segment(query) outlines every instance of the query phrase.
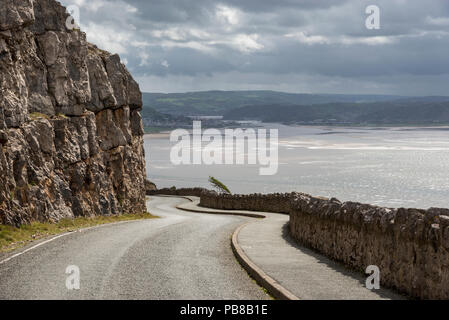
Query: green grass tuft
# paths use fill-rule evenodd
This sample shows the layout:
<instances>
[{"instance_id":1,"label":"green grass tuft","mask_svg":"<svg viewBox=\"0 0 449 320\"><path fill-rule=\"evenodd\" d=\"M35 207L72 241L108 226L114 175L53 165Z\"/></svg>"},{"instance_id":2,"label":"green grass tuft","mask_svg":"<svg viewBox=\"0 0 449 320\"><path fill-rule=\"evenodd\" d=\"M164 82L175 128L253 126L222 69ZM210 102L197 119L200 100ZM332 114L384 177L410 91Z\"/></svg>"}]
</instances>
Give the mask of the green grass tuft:
<instances>
[{"instance_id":1,"label":"green grass tuft","mask_svg":"<svg viewBox=\"0 0 449 320\"><path fill-rule=\"evenodd\" d=\"M50 116L47 115L42 113L36 112L32 112L34 113L30 113L29 116L31 120L35 120L43 118L46 119L50 119Z\"/></svg>"},{"instance_id":2,"label":"green grass tuft","mask_svg":"<svg viewBox=\"0 0 449 320\"><path fill-rule=\"evenodd\" d=\"M158 217L146 212L145 213L135 214L127 214L111 216L80 217L73 219L63 219L56 223L44 222L33 222L28 225L23 225L19 228L5 225L0 225L0 253L8 252L24 246L30 242L53 235L75 231L84 228L105 224L123 221L127 221L156 218Z\"/></svg>"}]
</instances>

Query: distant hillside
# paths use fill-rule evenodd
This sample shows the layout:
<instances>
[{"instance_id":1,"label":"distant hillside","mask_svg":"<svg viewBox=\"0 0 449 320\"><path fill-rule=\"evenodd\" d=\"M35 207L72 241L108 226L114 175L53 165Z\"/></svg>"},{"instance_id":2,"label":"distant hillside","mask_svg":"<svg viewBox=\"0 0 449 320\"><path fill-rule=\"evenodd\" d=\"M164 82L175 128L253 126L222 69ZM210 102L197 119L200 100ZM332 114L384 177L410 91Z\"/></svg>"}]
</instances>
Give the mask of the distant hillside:
<instances>
[{"instance_id":1,"label":"distant hillside","mask_svg":"<svg viewBox=\"0 0 449 320\"><path fill-rule=\"evenodd\" d=\"M164 123L165 122L178 122L182 121L186 122L190 122L192 121L188 118L183 116L176 116L164 113L157 111L153 108L146 106L144 106L141 112L142 118L145 119L151 119L151 121Z\"/></svg>"},{"instance_id":2,"label":"distant hillside","mask_svg":"<svg viewBox=\"0 0 449 320\"><path fill-rule=\"evenodd\" d=\"M141 112L145 131L149 133L154 132L158 132L162 130L169 128L180 127L187 125L191 125L192 122L190 118L182 116L178 116L161 113L150 107L144 106Z\"/></svg>"},{"instance_id":3,"label":"distant hillside","mask_svg":"<svg viewBox=\"0 0 449 320\"><path fill-rule=\"evenodd\" d=\"M398 102L381 102L357 104L358 103L333 103L314 105L293 105L271 104L247 106L228 111L224 116L224 119L231 120L260 120L264 122L277 122L289 124L297 123L304 124L449 124L449 102L409 102L402 100Z\"/></svg>"},{"instance_id":4,"label":"distant hillside","mask_svg":"<svg viewBox=\"0 0 449 320\"><path fill-rule=\"evenodd\" d=\"M380 101L388 101L405 98L404 97L387 95L348 95L326 94L297 94L269 91L208 91L206 92L178 93L163 94L161 93L143 93L143 102L145 107L150 107L160 112L175 115L191 116L196 115L222 115L230 110L250 105L286 104L299 105L305 105L331 103L358 103Z\"/></svg>"},{"instance_id":5,"label":"distant hillside","mask_svg":"<svg viewBox=\"0 0 449 320\"><path fill-rule=\"evenodd\" d=\"M205 92L177 93L166 94L158 93L143 93L143 99L144 107L142 113L146 126L168 126L191 121L185 116L204 116L223 115L225 119L240 120L244 119L259 120L267 122L300 123L373 124L444 123L448 123L448 105L449 97L436 96L422 97L406 97L387 95L348 95L326 94L295 94L271 91L209 91Z\"/></svg>"}]
</instances>

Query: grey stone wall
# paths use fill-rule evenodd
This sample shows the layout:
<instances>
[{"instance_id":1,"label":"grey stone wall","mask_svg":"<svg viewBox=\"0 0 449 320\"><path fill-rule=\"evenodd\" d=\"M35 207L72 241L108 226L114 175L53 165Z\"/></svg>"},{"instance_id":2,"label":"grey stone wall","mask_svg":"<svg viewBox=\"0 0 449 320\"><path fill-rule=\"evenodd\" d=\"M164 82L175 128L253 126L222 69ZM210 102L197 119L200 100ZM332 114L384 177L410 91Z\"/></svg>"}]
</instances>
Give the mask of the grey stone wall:
<instances>
[{"instance_id":1,"label":"grey stone wall","mask_svg":"<svg viewBox=\"0 0 449 320\"><path fill-rule=\"evenodd\" d=\"M201 197L203 193L208 192L208 190L203 188L181 188L177 189L176 187L171 187L173 188L151 189L147 189L146 195L163 195L184 196L192 196Z\"/></svg>"},{"instance_id":2,"label":"grey stone wall","mask_svg":"<svg viewBox=\"0 0 449 320\"><path fill-rule=\"evenodd\" d=\"M246 210L268 212L273 212L289 214L290 210L290 200L292 194L288 193L265 194L235 195L220 195L213 191L206 191L201 194L200 205L206 207L230 210Z\"/></svg>"},{"instance_id":3,"label":"grey stone wall","mask_svg":"<svg viewBox=\"0 0 449 320\"><path fill-rule=\"evenodd\" d=\"M302 244L363 273L368 265L377 265L380 270L381 285L395 289L412 297L424 299L449 299L449 209L432 208L427 210L413 209L393 209L352 202L342 202L338 200L315 197L303 193L236 195L219 195L214 192L202 192L201 197L201 206L222 209L249 210L288 213L290 215L289 230L292 237Z\"/></svg>"}]
</instances>

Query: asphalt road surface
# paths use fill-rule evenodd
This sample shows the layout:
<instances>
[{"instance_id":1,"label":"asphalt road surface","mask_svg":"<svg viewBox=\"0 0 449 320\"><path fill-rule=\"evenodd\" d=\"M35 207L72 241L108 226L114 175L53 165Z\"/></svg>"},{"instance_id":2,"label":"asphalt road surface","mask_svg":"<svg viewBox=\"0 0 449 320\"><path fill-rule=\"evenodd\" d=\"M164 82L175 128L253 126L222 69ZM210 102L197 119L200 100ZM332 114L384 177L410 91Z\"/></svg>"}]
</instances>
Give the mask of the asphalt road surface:
<instances>
[{"instance_id":1,"label":"asphalt road surface","mask_svg":"<svg viewBox=\"0 0 449 320\"><path fill-rule=\"evenodd\" d=\"M188 200L180 198L152 197L147 205L150 212L162 218L136 221L107 225L69 234L46 243L0 264L0 299L269 299L262 289L255 283L239 265L230 249L230 238L233 231L250 218L182 212L174 207ZM71 265L79 267L80 273L80 290L68 290L66 286L66 268Z\"/></svg>"}]
</instances>

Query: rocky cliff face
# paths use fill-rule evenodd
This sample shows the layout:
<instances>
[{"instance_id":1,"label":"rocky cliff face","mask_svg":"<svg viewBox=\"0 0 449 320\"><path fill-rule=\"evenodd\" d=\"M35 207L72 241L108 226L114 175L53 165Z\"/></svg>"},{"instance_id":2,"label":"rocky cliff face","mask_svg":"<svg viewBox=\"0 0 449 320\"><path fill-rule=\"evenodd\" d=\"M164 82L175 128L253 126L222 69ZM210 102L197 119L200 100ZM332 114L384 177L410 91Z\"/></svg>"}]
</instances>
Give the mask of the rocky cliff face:
<instances>
[{"instance_id":1,"label":"rocky cliff face","mask_svg":"<svg viewBox=\"0 0 449 320\"><path fill-rule=\"evenodd\" d=\"M66 28L67 13L64 7L54 0L1 0L0 15L0 223L17 225L35 220L50 221L79 216L145 212L145 165L143 145L143 128L139 111L142 106L140 88L121 62L119 56L110 54L88 43L84 33Z\"/></svg>"}]
</instances>

